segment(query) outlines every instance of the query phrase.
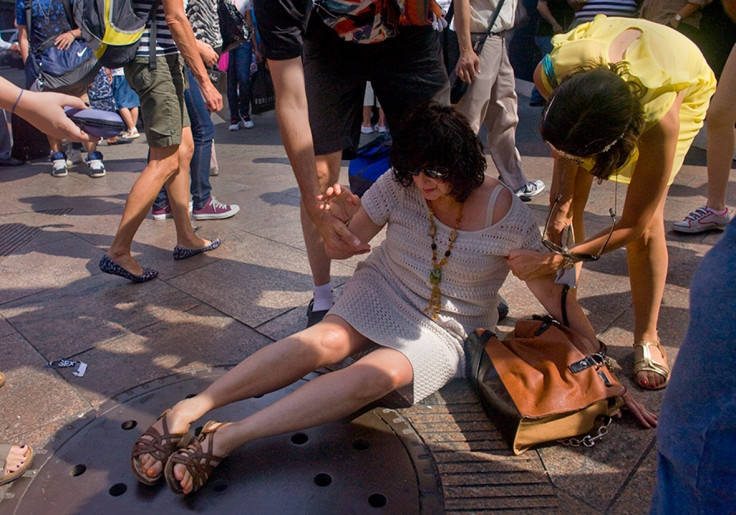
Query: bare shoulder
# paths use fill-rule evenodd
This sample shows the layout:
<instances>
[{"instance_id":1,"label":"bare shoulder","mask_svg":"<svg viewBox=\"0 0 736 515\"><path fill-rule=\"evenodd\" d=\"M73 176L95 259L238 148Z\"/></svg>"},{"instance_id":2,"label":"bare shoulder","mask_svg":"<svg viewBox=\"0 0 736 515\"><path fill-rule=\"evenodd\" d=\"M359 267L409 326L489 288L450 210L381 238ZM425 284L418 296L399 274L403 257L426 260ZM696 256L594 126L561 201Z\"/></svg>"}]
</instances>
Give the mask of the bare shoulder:
<instances>
[{"instance_id":1,"label":"bare shoulder","mask_svg":"<svg viewBox=\"0 0 736 515\"><path fill-rule=\"evenodd\" d=\"M511 191L494 178L486 176L484 183L476 189L466 201L464 224L462 224L464 230L480 230L492 225L504 218L510 209L513 201ZM491 207L491 200L495 195L495 202ZM493 209L492 213L487 212L489 208Z\"/></svg>"}]
</instances>

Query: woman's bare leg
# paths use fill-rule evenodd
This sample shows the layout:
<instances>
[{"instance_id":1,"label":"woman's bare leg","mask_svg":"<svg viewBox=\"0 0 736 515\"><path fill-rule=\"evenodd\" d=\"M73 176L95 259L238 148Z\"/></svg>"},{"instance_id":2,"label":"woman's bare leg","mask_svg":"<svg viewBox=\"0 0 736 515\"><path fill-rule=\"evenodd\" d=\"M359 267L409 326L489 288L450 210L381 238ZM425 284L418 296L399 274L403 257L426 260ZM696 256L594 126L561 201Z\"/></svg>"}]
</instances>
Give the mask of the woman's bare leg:
<instances>
[{"instance_id":1,"label":"woman's bare leg","mask_svg":"<svg viewBox=\"0 0 736 515\"><path fill-rule=\"evenodd\" d=\"M372 352L347 368L326 374L308 382L295 391L257 412L239 421L224 424L218 428L212 451L215 456L225 457L238 447L256 439L324 424L347 416L364 406L411 382L413 377L413 370L407 358L397 350L382 347ZM179 481L185 493L190 493L194 481L184 465L178 464L174 468L174 476ZM209 444L203 443L206 449Z\"/></svg>"},{"instance_id":2,"label":"woman's bare leg","mask_svg":"<svg viewBox=\"0 0 736 515\"><path fill-rule=\"evenodd\" d=\"M131 247L134 236L151 207L162 186L178 169L177 145L168 147L151 147L149 162L135 182L127 198L121 221L114 239L107 253L110 259L134 275L139 275L143 273L143 269L131 255Z\"/></svg>"},{"instance_id":3,"label":"woman's bare leg","mask_svg":"<svg viewBox=\"0 0 736 515\"><path fill-rule=\"evenodd\" d=\"M167 196L174 220L177 234L177 245L186 248L202 248L211 242L196 235L192 226L188 209L190 194L190 167L194 146L191 129L188 125L182 129L182 139L178 149L178 170L166 183Z\"/></svg>"},{"instance_id":4,"label":"woman's bare leg","mask_svg":"<svg viewBox=\"0 0 736 515\"><path fill-rule=\"evenodd\" d=\"M706 206L716 211L723 211L726 207L726 198L727 186L734 156L734 124L736 120L736 103L734 99L736 95L736 44L730 53L720 78L716 92L712 98L706 117L707 123L707 140L708 198Z\"/></svg>"},{"instance_id":5,"label":"woman's bare leg","mask_svg":"<svg viewBox=\"0 0 736 515\"><path fill-rule=\"evenodd\" d=\"M665 194L647 229L641 237L627 245L628 266L635 321L634 334L634 343L658 341L657 323L666 281L668 265L668 254L664 221L664 206L666 198ZM655 388L664 383L665 379L661 375L651 372L640 372L635 379L642 385ZM653 361L667 365L666 359L656 347L650 347ZM635 359L641 359L641 349L635 348Z\"/></svg>"},{"instance_id":6,"label":"woman's bare leg","mask_svg":"<svg viewBox=\"0 0 736 515\"><path fill-rule=\"evenodd\" d=\"M367 340L341 318L329 315L323 321L310 328L260 349L216 381L197 396L182 400L173 407L167 417L170 433L184 433L191 423L213 409L241 400L269 393L289 385L320 367L336 363L357 352L367 344ZM140 458L141 468L145 471L150 470L153 478L159 474L164 465L148 454Z\"/></svg>"}]
</instances>

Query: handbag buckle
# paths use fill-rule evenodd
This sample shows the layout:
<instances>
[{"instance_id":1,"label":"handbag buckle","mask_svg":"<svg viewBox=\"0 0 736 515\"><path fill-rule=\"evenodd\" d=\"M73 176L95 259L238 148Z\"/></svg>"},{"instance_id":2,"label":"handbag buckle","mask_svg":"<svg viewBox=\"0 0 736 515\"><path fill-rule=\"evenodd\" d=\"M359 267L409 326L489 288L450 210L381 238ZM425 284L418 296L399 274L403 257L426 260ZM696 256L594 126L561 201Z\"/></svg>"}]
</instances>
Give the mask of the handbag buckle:
<instances>
[{"instance_id":1,"label":"handbag buckle","mask_svg":"<svg viewBox=\"0 0 736 515\"><path fill-rule=\"evenodd\" d=\"M582 359L571 364L568 367L573 374L578 373L591 367L599 367L605 365L605 356L603 352L599 352L586 356Z\"/></svg>"}]
</instances>

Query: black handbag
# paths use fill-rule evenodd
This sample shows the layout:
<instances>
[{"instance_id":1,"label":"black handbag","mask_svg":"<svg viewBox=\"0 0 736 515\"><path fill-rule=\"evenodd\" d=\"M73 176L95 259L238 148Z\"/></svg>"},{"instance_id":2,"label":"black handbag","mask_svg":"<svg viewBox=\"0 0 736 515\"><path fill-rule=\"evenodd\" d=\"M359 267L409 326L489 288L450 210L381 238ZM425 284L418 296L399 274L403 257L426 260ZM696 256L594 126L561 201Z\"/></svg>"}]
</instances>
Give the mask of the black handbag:
<instances>
[{"instance_id":1,"label":"black handbag","mask_svg":"<svg viewBox=\"0 0 736 515\"><path fill-rule=\"evenodd\" d=\"M235 5L227 0L218 0L217 8L221 35L223 40L222 49L222 53L226 52L236 47L249 40L250 33L243 16Z\"/></svg>"},{"instance_id":2,"label":"black handbag","mask_svg":"<svg viewBox=\"0 0 736 515\"><path fill-rule=\"evenodd\" d=\"M275 109L275 93L272 78L269 70L265 62L260 64L257 71L251 77L251 113L258 114Z\"/></svg>"},{"instance_id":3,"label":"black handbag","mask_svg":"<svg viewBox=\"0 0 736 515\"><path fill-rule=\"evenodd\" d=\"M449 30L449 24L452 19L454 12L454 1L448 10L447 17L448 27L444 32L445 66L446 64L451 90L450 95L452 104L456 104L466 92L469 84L458 77L455 73L455 69L460 57L459 45L456 31ZM471 34L473 46L473 51L479 56L487 39L490 34L505 0L500 0L491 18L487 31L482 34Z\"/></svg>"}]
</instances>

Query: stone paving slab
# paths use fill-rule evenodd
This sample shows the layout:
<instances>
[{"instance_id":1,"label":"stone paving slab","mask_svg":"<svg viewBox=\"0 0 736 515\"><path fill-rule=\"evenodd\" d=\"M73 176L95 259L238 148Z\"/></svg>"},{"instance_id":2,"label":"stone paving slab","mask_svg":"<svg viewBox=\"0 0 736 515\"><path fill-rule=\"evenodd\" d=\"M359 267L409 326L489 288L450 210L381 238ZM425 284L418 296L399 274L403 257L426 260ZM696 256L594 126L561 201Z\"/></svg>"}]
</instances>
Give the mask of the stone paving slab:
<instances>
[{"instance_id":1,"label":"stone paving slab","mask_svg":"<svg viewBox=\"0 0 736 515\"><path fill-rule=\"evenodd\" d=\"M215 252L178 263L171 258L175 235L172 221L144 220L132 249L143 264L160 269L159 279L141 286L99 272L96 263L113 238L127 194L145 163L145 137L129 145L101 146L109 173L102 179L91 179L83 166L74 168L65 179L52 178L43 160L20 167L0 169L0 235L11 235L0 240L0 366L9 381L0 391L0 441L26 441L48 457L57 436L108 401L138 385L177 374L196 374L216 366L233 365L260 347L303 328L311 283L299 222L299 192L281 144L274 113L254 116L255 129L232 132L218 119L215 133L220 174L211 179L215 196L221 201L240 204L242 212L230 220L194 222L205 237L221 237L225 244ZM462 381L455 381L420 405L398 412L421 438L442 487L445 511L450 513L485 512L500 510L590 513L647 513L653 483L657 449L653 431L640 430L629 416L614 422L610 434L594 450L549 446L513 457ZM626 252L623 248L584 268L578 297L597 331L624 369L618 376L650 409L658 410L663 392L643 392L631 383L633 317L626 268ZM660 333L672 362L687 325L689 282L697 262L721 235L717 232L689 236L667 232L671 269L664 294ZM705 151L693 148L669 195L664 215L669 225L705 201ZM548 149L535 133L541 109L528 107L520 96L519 146L526 175L550 183L552 167ZM589 232L606 228L609 207L621 212L626 188L607 183L593 186L586 218ZM510 318L499 329L510 330L515 319L542 311L521 282L511 277L500 290L511 306ZM68 371L43 368L46 361L70 356L89 363L87 375L80 379ZM336 294L361 258L332 264ZM544 193L529 203L541 228L546 217L548 197ZM0 489L0 514L4 509L13 492L8 484ZM736 205L736 191L732 185L727 203Z\"/></svg>"}]
</instances>

